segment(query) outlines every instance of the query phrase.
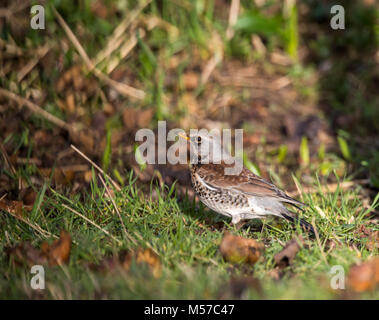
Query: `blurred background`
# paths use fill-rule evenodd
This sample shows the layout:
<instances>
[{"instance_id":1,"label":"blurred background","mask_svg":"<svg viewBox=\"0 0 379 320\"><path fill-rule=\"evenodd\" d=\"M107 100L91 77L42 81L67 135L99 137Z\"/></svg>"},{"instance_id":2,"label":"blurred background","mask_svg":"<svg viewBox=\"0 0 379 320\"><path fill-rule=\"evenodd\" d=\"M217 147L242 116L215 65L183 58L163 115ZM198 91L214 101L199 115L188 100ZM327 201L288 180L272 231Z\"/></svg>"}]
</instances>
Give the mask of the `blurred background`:
<instances>
[{"instance_id":1,"label":"blurred background","mask_svg":"<svg viewBox=\"0 0 379 320\"><path fill-rule=\"evenodd\" d=\"M313 297L330 268L329 263L350 265L377 252L378 233L365 228L359 219L378 216L374 200L379 188L379 49L378 6L375 0L338 1L345 13L345 30L333 30L330 25L333 0L253 0L172 0L162 1L92 0L66 0L38 1L0 0L0 189L1 229L5 230L1 242L1 248L27 240L38 246L42 239L58 239L59 229L66 228L74 238L70 277L56 268L53 275L62 281L60 290L52 280L49 295L54 298L86 297L177 298L242 297L246 286L259 287L253 278L230 280L231 291L222 289L236 269L223 261L217 251L224 221L187 201L183 195L193 196L187 165L137 165L135 133L143 127L156 131L158 120L167 120L167 128L244 129L244 163L253 172L271 180L294 197L300 195L293 178L300 180L318 226L331 237L323 242L328 260L314 240L311 254L302 252L295 274L303 275L306 290L301 294L296 278L293 286L272 282L262 281L273 292L281 292L266 297ZM156 250L169 276L151 280L138 270L130 277L121 279L131 283L125 292L119 281L105 282L101 291L86 268L89 263L97 263L105 256L104 269L115 269L115 262L106 258L110 253L119 253L118 245L129 250L133 246L120 227L120 222L103 190L95 186L91 165L69 146L75 146L122 187L116 198L128 231L136 233L137 244ZM274 273L275 255L291 237L293 230L286 225L276 233L262 225L253 236L267 244L266 263L256 265L259 277L268 276L276 280L285 273ZM23 270L15 277L6 256L0 251L5 296L47 297L28 288L24 282L30 274ZM37 3L44 8L44 29L31 29L31 7ZM41 254L23 244L12 251L14 256L35 261ZM98 229L73 216L76 209L115 235L112 240ZM138 258L154 266L158 260L149 250L136 252ZM131 256L120 253L120 262L129 270ZM320 297L332 296L327 279ZM71 236L61 232L61 238L71 245ZM133 189L135 184L143 191L142 195ZM250 277L250 269L239 269ZM115 287L124 293L115 296ZM344 192L352 186L357 192ZM377 219L371 219L372 226L377 226ZM362 243L369 236L374 240Z\"/></svg>"},{"instance_id":2,"label":"blurred background","mask_svg":"<svg viewBox=\"0 0 379 320\"><path fill-rule=\"evenodd\" d=\"M27 164L37 184L41 176L51 174L51 167L63 168L55 173L58 184L74 184L76 188L85 188L90 176L90 168L76 165L79 158L70 147L71 142L115 177L122 185L125 170L134 169L140 181L147 182L158 178L169 184L176 179L185 186L189 181L185 166L138 167L134 158L136 130L146 127L156 129L158 120L168 120L168 128L244 128L245 165L256 173L271 178L281 187L292 188L287 183L293 171L305 182L316 172L324 182L335 179L334 172L341 177L347 175L362 179L375 188L379 187L379 164L378 41L377 8L374 1L341 1L345 11L345 30L333 30L330 26L332 1L307 0L303 1L224 1L220 0L200 1L109 1L39 1L45 8L45 30L33 30L30 26L30 8L34 1L1 1L0 28L0 84L3 89L0 93L0 130L2 145L15 168ZM1 192L12 192L12 179L2 174L0 184ZM42 110L62 121L52 122Z\"/></svg>"}]
</instances>

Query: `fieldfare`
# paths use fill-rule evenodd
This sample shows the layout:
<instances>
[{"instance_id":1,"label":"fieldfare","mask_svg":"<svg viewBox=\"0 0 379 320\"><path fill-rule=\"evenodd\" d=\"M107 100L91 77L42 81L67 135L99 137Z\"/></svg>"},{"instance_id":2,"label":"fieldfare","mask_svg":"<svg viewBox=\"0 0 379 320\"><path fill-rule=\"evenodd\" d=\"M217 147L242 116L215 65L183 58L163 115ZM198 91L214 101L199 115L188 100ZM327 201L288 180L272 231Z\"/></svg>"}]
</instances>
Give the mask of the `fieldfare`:
<instances>
[{"instance_id":1,"label":"fieldfare","mask_svg":"<svg viewBox=\"0 0 379 320\"><path fill-rule=\"evenodd\" d=\"M270 182L254 174L242 165L239 174L229 175L225 174L225 169L234 165L230 161L231 155L222 146L219 139L215 139L213 135L201 133L200 132L195 135L188 137L182 134L178 134L190 142L191 154L195 156L191 160L191 167L190 169L192 185L195 192L200 199L207 207L220 214L230 217L234 225L239 228L250 219L260 219L270 215L280 217L290 221L295 224L298 223L307 231L314 233L312 225L297 216L297 214L287 209L285 204L291 205L301 210L305 204L294 199L289 196Z\"/></svg>"}]
</instances>

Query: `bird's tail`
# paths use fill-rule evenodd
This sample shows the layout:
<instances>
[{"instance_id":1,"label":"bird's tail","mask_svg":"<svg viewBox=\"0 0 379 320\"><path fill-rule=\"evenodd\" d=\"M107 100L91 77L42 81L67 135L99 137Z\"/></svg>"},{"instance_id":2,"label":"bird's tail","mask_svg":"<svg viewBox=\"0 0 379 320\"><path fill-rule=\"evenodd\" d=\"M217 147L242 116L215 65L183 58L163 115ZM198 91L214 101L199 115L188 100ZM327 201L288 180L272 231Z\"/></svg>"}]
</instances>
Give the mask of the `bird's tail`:
<instances>
[{"instance_id":1,"label":"bird's tail","mask_svg":"<svg viewBox=\"0 0 379 320\"><path fill-rule=\"evenodd\" d=\"M312 234L313 235L315 235L315 231L312 225L303 219L293 215L288 211L289 212L283 213L282 214L283 218L284 218L289 221L295 225L300 224L301 227L306 231Z\"/></svg>"}]
</instances>

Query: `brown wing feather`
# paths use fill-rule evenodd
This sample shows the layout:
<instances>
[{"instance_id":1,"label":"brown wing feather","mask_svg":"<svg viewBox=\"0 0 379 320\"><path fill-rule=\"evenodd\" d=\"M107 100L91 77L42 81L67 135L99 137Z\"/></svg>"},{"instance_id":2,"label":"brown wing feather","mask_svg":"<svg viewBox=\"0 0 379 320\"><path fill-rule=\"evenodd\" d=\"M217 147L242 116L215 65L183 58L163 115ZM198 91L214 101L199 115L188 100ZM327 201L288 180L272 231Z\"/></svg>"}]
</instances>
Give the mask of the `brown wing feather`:
<instances>
[{"instance_id":1,"label":"brown wing feather","mask_svg":"<svg viewBox=\"0 0 379 320\"><path fill-rule=\"evenodd\" d=\"M196 173L210 185L217 188L233 189L251 195L262 197L273 197L277 198L281 201L291 204L299 208L298 206L305 206L305 204L294 199L289 196L270 182L254 174L246 168L244 166L240 175L225 175L224 170L227 165L223 164L204 164L196 167Z\"/></svg>"}]
</instances>

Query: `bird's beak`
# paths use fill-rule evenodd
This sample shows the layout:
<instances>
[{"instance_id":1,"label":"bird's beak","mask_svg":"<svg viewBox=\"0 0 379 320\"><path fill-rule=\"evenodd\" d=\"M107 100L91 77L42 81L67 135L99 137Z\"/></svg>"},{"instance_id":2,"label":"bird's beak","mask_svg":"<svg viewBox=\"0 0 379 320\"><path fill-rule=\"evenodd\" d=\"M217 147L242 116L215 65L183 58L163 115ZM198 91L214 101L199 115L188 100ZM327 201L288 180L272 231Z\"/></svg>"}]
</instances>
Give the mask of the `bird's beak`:
<instances>
[{"instance_id":1,"label":"bird's beak","mask_svg":"<svg viewBox=\"0 0 379 320\"><path fill-rule=\"evenodd\" d=\"M178 133L178 136L185 139L189 141L190 139L190 138L186 136L186 135L182 133Z\"/></svg>"}]
</instances>

